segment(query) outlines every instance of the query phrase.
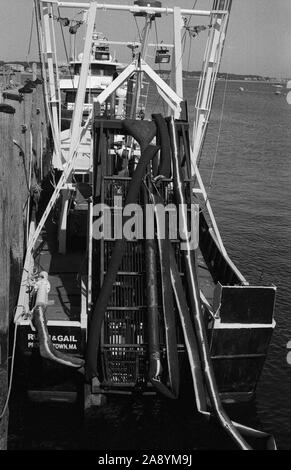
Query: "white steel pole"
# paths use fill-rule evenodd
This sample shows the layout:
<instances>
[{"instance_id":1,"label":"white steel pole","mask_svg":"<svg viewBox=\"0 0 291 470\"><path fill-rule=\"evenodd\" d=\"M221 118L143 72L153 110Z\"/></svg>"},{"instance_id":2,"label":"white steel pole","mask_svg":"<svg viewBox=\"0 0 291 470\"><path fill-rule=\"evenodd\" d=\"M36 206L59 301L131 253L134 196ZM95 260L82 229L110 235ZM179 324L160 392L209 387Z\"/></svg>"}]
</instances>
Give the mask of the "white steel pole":
<instances>
[{"instance_id":1,"label":"white steel pole","mask_svg":"<svg viewBox=\"0 0 291 470\"><path fill-rule=\"evenodd\" d=\"M224 245L217 225L208 196L201 177L198 167L196 165L195 173L196 179L197 177L197 182L201 190L205 203L211 222L213 229L214 235L216 239L219 246L220 250L224 257L228 262L231 266L233 270L237 275L243 285L247 285L248 283L244 277L234 264L229 257Z\"/></svg>"},{"instance_id":2,"label":"white steel pole","mask_svg":"<svg viewBox=\"0 0 291 470\"><path fill-rule=\"evenodd\" d=\"M81 129L82 110L84 102L86 82L85 82L83 94L79 94L78 101L79 99L79 109L77 114L75 114L74 121L74 129L78 131L78 136L74 135L74 147L72 144L70 147L68 160L60 179L42 216L34 233L29 241L26 252L28 256L33 252L35 244L48 217L62 189L69 179L75 163L79 143L87 130L92 117L92 111L90 114L84 126ZM89 31L86 37L86 55L84 52L84 58L87 58L87 67L89 67L89 62L91 41L94 28L94 24L96 12L96 4L95 2L91 4L90 14L88 16L91 20L89 20L88 29L90 26L91 34L90 36ZM52 4L57 2L48 2ZM42 0L38 0L43 4ZM79 120L79 126L78 123L78 118ZM83 95L83 100L81 99ZM82 82L84 82L83 78Z\"/></svg>"},{"instance_id":3,"label":"white steel pole","mask_svg":"<svg viewBox=\"0 0 291 470\"><path fill-rule=\"evenodd\" d=\"M56 149L55 149L58 155L58 158L60 158L60 137L59 128L58 107L57 90L57 86L54 75L53 54L51 37L50 18L50 13L51 5L44 3L43 16L45 39L46 53L48 65L49 83L49 103L51 107L52 115L53 132L55 139Z\"/></svg>"},{"instance_id":4,"label":"white steel pole","mask_svg":"<svg viewBox=\"0 0 291 470\"><path fill-rule=\"evenodd\" d=\"M59 165L61 168L61 155L60 140L55 133L52 114L49 99L48 74L45 65L46 60L47 62L47 55L45 51L45 34L43 26L44 22L43 11L43 5L44 3L39 0L35 0L35 5L36 19L39 48L41 66L45 99L45 106L47 117L51 127L54 142L55 150L58 160Z\"/></svg>"},{"instance_id":5,"label":"white steel pole","mask_svg":"<svg viewBox=\"0 0 291 470\"><path fill-rule=\"evenodd\" d=\"M74 111L73 114L71 126L71 143L69 153L69 161L72 157L72 154L75 148L78 144L80 139L81 125L83 114L83 109L85 98L87 79L89 71L90 61L91 57L92 39L94 28L97 8L97 4L94 0L90 5L88 16L88 20L83 56L81 69L76 98Z\"/></svg>"},{"instance_id":6,"label":"white steel pole","mask_svg":"<svg viewBox=\"0 0 291 470\"><path fill-rule=\"evenodd\" d=\"M173 14L173 8L157 7L143 7L136 5L123 5L115 4L97 3L97 9L112 11L128 11L134 13L143 12L151 14L160 13L169 14ZM91 3L70 2L66 2L55 0L45 0L49 3L55 4L59 7L66 8L89 9ZM181 9L181 15L202 16L208 16L211 14L211 10L203 10L185 9ZM220 13L224 13L223 12L219 10Z\"/></svg>"},{"instance_id":7,"label":"white steel pole","mask_svg":"<svg viewBox=\"0 0 291 470\"><path fill-rule=\"evenodd\" d=\"M58 111L58 126L59 132L60 134L61 126L61 100L60 95L61 97L60 88L60 84L59 71L57 54L56 41L54 23L52 6L50 6L49 11L52 35L52 51L55 67L55 71L56 77L55 81L56 99L56 104Z\"/></svg>"},{"instance_id":8,"label":"white steel pole","mask_svg":"<svg viewBox=\"0 0 291 470\"><path fill-rule=\"evenodd\" d=\"M81 130L81 122L83 117L83 113L87 80L91 58L92 42L92 38L94 30L97 7L96 2L92 2L88 11L87 26L84 48L82 63L76 98L70 131L71 135L70 146L68 158L68 161L72 160L75 150L78 151L78 146L80 142ZM65 254L66 250L67 214L70 191L66 189L63 192L62 209L60 218L59 241L59 252Z\"/></svg>"},{"instance_id":9,"label":"white steel pole","mask_svg":"<svg viewBox=\"0 0 291 470\"><path fill-rule=\"evenodd\" d=\"M165 94L170 98L175 105L176 107L175 113L174 117L177 118L180 116L181 109L180 104L182 102L182 98L175 93L175 91L162 79L160 77L152 68L143 61L142 62L141 68L157 86Z\"/></svg>"},{"instance_id":10,"label":"white steel pole","mask_svg":"<svg viewBox=\"0 0 291 470\"><path fill-rule=\"evenodd\" d=\"M178 7L174 7L173 15L174 37L174 67L175 89L176 92L179 97L183 98L183 71L182 56L181 33L182 24L181 9Z\"/></svg>"},{"instance_id":11,"label":"white steel pole","mask_svg":"<svg viewBox=\"0 0 291 470\"><path fill-rule=\"evenodd\" d=\"M217 74L219 70L229 17L232 1L226 0L219 3L215 0L214 1L210 22L210 29L207 42L203 64L196 101L196 119L193 128L193 145L192 143L193 152L191 164L193 174L199 154L200 154L209 119L211 111ZM216 10L215 8L220 6L226 10Z\"/></svg>"},{"instance_id":12,"label":"white steel pole","mask_svg":"<svg viewBox=\"0 0 291 470\"><path fill-rule=\"evenodd\" d=\"M136 72L136 86L131 107L130 116L131 119L136 119L136 115L139 103L141 89L142 83L142 74L141 70L140 70ZM141 60L145 59L149 34L151 28L152 18L150 15L147 15L146 18L143 36L141 43L141 49L138 61L140 65Z\"/></svg>"}]
</instances>

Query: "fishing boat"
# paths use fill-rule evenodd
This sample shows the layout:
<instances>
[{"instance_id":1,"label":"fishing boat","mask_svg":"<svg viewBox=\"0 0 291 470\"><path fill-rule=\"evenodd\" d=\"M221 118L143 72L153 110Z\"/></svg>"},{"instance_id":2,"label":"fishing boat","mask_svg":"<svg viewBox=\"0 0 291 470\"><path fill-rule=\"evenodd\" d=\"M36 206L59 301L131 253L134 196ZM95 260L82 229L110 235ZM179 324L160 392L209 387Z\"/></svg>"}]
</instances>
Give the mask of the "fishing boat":
<instances>
[{"instance_id":1,"label":"fishing boat","mask_svg":"<svg viewBox=\"0 0 291 470\"><path fill-rule=\"evenodd\" d=\"M94 100L114 79L122 69L124 65L113 58L110 49L110 43L103 33L94 31L92 37L92 48L90 58L90 65L87 78L86 87L85 98L83 106L83 119L87 116L92 108ZM60 143L63 154L66 158L70 145L70 126L75 104L82 62L82 52L78 56L69 61L67 73L59 79L59 86L61 101L61 126ZM75 171L81 171L88 170L91 137L89 129L82 139L81 146L78 150L79 154L78 161L75 165ZM114 112L115 116L124 117L125 102L126 94L126 85L119 88L112 97L111 107L114 108ZM59 154L54 152L52 165L56 169L62 170L62 163L59 158ZM74 33L71 43L71 54L75 54L76 46L75 44L76 32L71 26L70 31ZM106 110L103 105L102 111L104 114ZM86 161L86 168L84 166Z\"/></svg>"},{"instance_id":2,"label":"fishing boat","mask_svg":"<svg viewBox=\"0 0 291 470\"><path fill-rule=\"evenodd\" d=\"M281 95L282 93L282 91L283 85L279 84L275 84L277 85L274 85L275 89L274 93L277 95Z\"/></svg>"},{"instance_id":3,"label":"fishing boat","mask_svg":"<svg viewBox=\"0 0 291 470\"><path fill-rule=\"evenodd\" d=\"M92 48L90 60L90 68L87 79L85 101L83 108L85 112L89 112L92 108L94 99L107 87L125 66L112 57L110 50L110 44L107 38L100 32L94 31L92 39ZM65 109L73 112L75 103L82 62L82 52L78 57L72 59L69 63L69 70L65 77L60 79L60 90L64 95L63 104ZM117 96L118 102L115 106L119 106L120 112L116 108L116 115L122 117L123 104L122 101L126 96L126 89L117 89Z\"/></svg>"},{"instance_id":4,"label":"fishing boat","mask_svg":"<svg viewBox=\"0 0 291 470\"><path fill-rule=\"evenodd\" d=\"M100 397L112 394L162 394L171 399L179 398L180 382L192 389L197 411L208 419L214 415L240 449L250 449L248 437L265 439L269 448L276 448L274 437L232 421L225 411L223 405L253 398L265 359L274 326L274 308L276 289L273 285L251 285L230 258L223 243L198 166L209 119L232 4L232 0L214 0L211 10L186 9L181 6L166 8L158 1L135 0L131 5L68 2L53 0L35 0L44 89L54 148L52 172L43 180L41 196L31 213L30 228L20 292L15 316L20 354L18 367L25 371L27 391L31 399L74 400L81 390L85 396L84 407L100 403ZM108 40L95 34L100 10L113 16L127 14L144 23L138 43L129 43L133 52L132 61L117 74L117 63L109 57ZM184 26L195 37L202 31L208 33L195 107L195 122L189 124L187 104L183 94L181 37ZM73 76L59 80L54 27L61 21L71 28L75 26L62 12L80 8L84 10L85 39L83 53L71 62ZM149 79L167 106L167 115L154 114L147 120L142 102L144 82ZM167 55L172 50L172 75L170 85L147 62L147 49L153 46ZM172 15L173 44L149 44L150 31L162 15ZM62 110L71 111L67 130L61 128ZM61 89L65 95L66 108L62 108ZM191 26L193 20L208 24ZM106 77L98 74L110 69Z\"/></svg>"}]
</instances>

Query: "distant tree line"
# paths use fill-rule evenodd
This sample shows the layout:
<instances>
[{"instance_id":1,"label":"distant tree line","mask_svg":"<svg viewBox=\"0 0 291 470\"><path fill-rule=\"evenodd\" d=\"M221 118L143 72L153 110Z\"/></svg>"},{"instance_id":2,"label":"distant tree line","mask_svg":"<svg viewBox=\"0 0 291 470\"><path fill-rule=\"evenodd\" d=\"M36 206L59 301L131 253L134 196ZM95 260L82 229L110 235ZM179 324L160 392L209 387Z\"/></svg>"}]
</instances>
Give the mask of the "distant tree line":
<instances>
[{"instance_id":1,"label":"distant tree line","mask_svg":"<svg viewBox=\"0 0 291 470\"><path fill-rule=\"evenodd\" d=\"M270 77L263 76L252 74L237 74L231 73L221 72L216 76L220 79L235 80L245 80L245 79L261 81L266 81L270 80ZM183 73L183 77L186 78L200 77L201 71L185 71L184 69ZM171 73L171 71L169 70L157 70L156 72L162 75L167 75Z\"/></svg>"},{"instance_id":2,"label":"distant tree line","mask_svg":"<svg viewBox=\"0 0 291 470\"><path fill-rule=\"evenodd\" d=\"M243 80L247 79L261 81L269 81L270 77L251 74L238 74L222 72L218 72L218 79L239 80ZM0 67L6 64L11 63L23 65L25 68L30 66L26 61L20 61L16 60L6 61L0 60ZM200 77L201 71L187 71L183 70L183 77L185 78ZM172 72L169 70L164 70L155 70L158 74L167 76ZM40 67L40 62L35 61L38 67Z\"/></svg>"}]
</instances>

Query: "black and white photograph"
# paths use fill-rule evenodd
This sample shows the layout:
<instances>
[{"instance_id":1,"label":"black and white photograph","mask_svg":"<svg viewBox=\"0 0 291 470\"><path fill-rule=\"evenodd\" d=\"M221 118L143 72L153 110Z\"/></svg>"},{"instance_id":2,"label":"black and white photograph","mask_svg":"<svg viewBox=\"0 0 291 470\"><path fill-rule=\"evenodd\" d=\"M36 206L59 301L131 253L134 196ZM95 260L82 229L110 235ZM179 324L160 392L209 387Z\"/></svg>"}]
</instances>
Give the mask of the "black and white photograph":
<instances>
[{"instance_id":1,"label":"black and white photograph","mask_svg":"<svg viewBox=\"0 0 291 470\"><path fill-rule=\"evenodd\" d=\"M291 450L291 0L0 0L0 449L7 455L20 455L20 451L70 452L71 458L85 452L93 466L137 467L141 465L169 465L194 468L198 451Z\"/></svg>"}]
</instances>

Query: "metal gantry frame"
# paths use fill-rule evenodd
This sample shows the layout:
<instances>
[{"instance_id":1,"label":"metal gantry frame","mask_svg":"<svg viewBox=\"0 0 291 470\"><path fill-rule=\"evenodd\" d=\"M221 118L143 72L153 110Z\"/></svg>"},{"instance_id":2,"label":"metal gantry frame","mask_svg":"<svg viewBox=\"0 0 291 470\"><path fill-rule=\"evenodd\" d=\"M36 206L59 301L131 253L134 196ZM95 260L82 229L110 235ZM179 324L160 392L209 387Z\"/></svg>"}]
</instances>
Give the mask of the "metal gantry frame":
<instances>
[{"instance_id":1,"label":"metal gantry frame","mask_svg":"<svg viewBox=\"0 0 291 470\"><path fill-rule=\"evenodd\" d=\"M136 5L120 5L92 2L88 3L68 2L63 2L55 0L36 0L40 13L39 18L40 44L42 51L42 59L48 63L48 69L43 65L47 102L56 152L64 170L45 211L28 245L27 250L32 250L50 212L62 190L67 190L66 185L70 180L76 159L78 147L82 138L89 126L93 111L91 110L85 126L81 128L81 124L86 88L86 81L90 63L91 46L96 14L100 10L109 12L114 11L137 13L143 12L150 16L159 13L173 16L174 46L174 59L173 63L174 89L167 84L142 58L136 59L97 97L96 101L101 104L134 73L145 73L155 84L158 90L169 106L175 118L180 118L180 105L183 99L181 32L183 25L182 15L209 17L211 22L204 61L203 71L196 103L196 118L193 132L194 144L191 150L192 172L196 177L199 188L193 190L202 194L209 214L216 239L224 255L229 259L224 248L200 174L196 164L198 155L201 149L208 122L213 97L215 80L220 63L231 4L231 0L214 0L213 10L206 10L184 9L179 7L169 8L143 7ZM60 105L60 100L57 58L53 19L53 6L57 7L83 9L88 10L86 35L82 63L80 79L78 85L76 102L71 125L71 143L67 161L62 157L60 141L59 109ZM62 238L60 245L61 251L65 252L66 204L67 195L64 199L60 237Z\"/></svg>"},{"instance_id":2,"label":"metal gantry frame","mask_svg":"<svg viewBox=\"0 0 291 470\"><path fill-rule=\"evenodd\" d=\"M113 93L128 79L135 73L144 73L149 76L156 85L159 92L163 94L167 102L173 111L176 118L180 116L181 109L179 104L184 100L178 96L176 92L163 80L160 77L144 60L140 59L135 59L131 64L127 66L115 80L104 90L101 93L94 101L100 104L105 102L108 98Z\"/></svg>"}]
</instances>

